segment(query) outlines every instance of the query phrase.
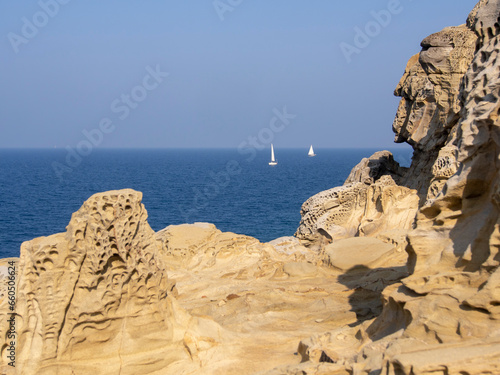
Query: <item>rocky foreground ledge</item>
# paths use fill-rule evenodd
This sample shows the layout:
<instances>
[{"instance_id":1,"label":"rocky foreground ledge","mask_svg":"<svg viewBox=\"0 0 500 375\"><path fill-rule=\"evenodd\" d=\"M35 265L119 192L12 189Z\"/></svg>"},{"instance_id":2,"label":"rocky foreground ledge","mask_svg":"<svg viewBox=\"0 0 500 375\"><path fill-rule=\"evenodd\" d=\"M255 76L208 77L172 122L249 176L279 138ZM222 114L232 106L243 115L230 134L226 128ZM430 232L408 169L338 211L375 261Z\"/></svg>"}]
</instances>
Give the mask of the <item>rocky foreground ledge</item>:
<instances>
[{"instance_id":1,"label":"rocky foreground ledge","mask_svg":"<svg viewBox=\"0 0 500 375\"><path fill-rule=\"evenodd\" d=\"M305 248L294 238L279 239L270 244L263 244L254 238L220 231L211 224L201 223L168 227L157 234L149 227L141 193L131 189L95 194L73 215L65 233L36 239L22 244L20 261L14 266L18 269L17 300L15 308L15 368L19 374L237 374L269 370L281 364L299 364L308 354L297 348L301 339L378 315L381 310L380 293L385 286L406 275L406 254L377 239L359 238L344 246L328 249L321 255ZM6 337L11 329L8 299L4 290L0 309L2 316L1 337ZM10 351L4 344L2 373L15 373L9 358ZM356 258L364 253L362 265Z\"/></svg>"},{"instance_id":2,"label":"rocky foreground ledge","mask_svg":"<svg viewBox=\"0 0 500 375\"><path fill-rule=\"evenodd\" d=\"M93 195L71 218L66 232L23 243L20 258L0 260L1 374L146 374L373 375L500 374L500 87L500 0L481 0L470 14L466 25L448 28L423 40L421 53L411 58L395 93L403 97L393 126L397 142L408 142L415 150L410 168L400 168L388 152L379 152L357 165L344 185L313 196L302 206L302 220L295 236L283 238L264 244L251 237L218 231L212 224L201 223L168 227L156 233L149 227L141 193L129 189Z\"/></svg>"}]
</instances>

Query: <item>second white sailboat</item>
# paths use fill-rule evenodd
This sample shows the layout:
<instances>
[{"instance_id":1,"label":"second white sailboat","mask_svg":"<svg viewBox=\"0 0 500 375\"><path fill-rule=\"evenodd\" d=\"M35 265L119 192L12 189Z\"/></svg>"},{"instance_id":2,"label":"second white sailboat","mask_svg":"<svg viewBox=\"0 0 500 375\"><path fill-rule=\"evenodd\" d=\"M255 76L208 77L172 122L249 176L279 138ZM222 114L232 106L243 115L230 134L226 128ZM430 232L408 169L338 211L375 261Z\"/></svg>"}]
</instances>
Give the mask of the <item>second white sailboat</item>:
<instances>
[{"instance_id":1,"label":"second white sailboat","mask_svg":"<svg viewBox=\"0 0 500 375\"><path fill-rule=\"evenodd\" d=\"M313 147L311 144L308 154L309 157L313 157L317 155L314 153Z\"/></svg>"},{"instance_id":2,"label":"second white sailboat","mask_svg":"<svg viewBox=\"0 0 500 375\"><path fill-rule=\"evenodd\" d=\"M269 162L269 165L272 166L276 166L278 164L275 158L274 149L273 144L271 144L271 162Z\"/></svg>"}]
</instances>

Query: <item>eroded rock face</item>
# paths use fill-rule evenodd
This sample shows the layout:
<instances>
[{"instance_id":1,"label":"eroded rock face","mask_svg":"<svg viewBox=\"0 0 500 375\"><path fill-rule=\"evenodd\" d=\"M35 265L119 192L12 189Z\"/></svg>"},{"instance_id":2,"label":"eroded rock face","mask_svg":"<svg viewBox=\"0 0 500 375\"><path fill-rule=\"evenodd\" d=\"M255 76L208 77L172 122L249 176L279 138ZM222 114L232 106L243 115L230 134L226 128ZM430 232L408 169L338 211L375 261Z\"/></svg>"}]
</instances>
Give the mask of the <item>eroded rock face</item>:
<instances>
[{"instance_id":1,"label":"eroded rock face","mask_svg":"<svg viewBox=\"0 0 500 375\"><path fill-rule=\"evenodd\" d=\"M481 0L476 6L470 14L467 21L467 25L470 29L475 31L478 37L477 46L478 50L488 44L490 40L496 37L499 31L498 15L500 11L500 5L497 1L485 0Z\"/></svg>"},{"instance_id":2,"label":"eroded rock face","mask_svg":"<svg viewBox=\"0 0 500 375\"><path fill-rule=\"evenodd\" d=\"M320 373L321 362L336 362L329 366L331 373L382 374L416 375L441 373L454 374L495 374L500 372L500 322L499 318L500 262L500 207L499 203L500 169L500 122L498 116L500 109L500 41L499 32L500 0L480 1L469 17L468 25L476 31L478 36L477 50L465 75L459 98L461 102L456 120L444 144L437 155L430 182L440 178L441 187L436 187L435 192L428 195L417 216L416 227L408 236L409 269L412 274L398 283L386 287L383 292L383 310L380 316L357 327L343 328L304 340L299 347L312 375ZM440 62L432 65L432 71L444 71L449 65ZM300 367L289 368L281 373L292 373ZM438 42L430 40L428 44L441 48ZM425 68L416 66L413 71L420 72ZM410 112L400 118L406 122ZM403 137L415 137L411 131ZM437 109L433 103L429 109L433 111ZM420 73L413 76L416 82Z\"/></svg>"},{"instance_id":3,"label":"eroded rock face","mask_svg":"<svg viewBox=\"0 0 500 375\"><path fill-rule=\"evenodd\" d=\"M498 208L496 190L499 183L498 162L498 119L500 79L497 72L499 68L498 53L498 35L489 39L478 51L465 77L465 84L462 95L464 101L457 133L457 157L460 167L457 173L445 183L442 195L422 208L418 217L417 231L410 239L412 255L415 259L415 273L438 264L440 269L444 267L451 269L459 268L473 273L485 267L497 267L496 260L497 248L489 242L495 242ZM419 250L419 242L430 235L418 236L424 230L431 234L438 233L443 239L436 243L432 257ZM498 15L495 1L491 1L478 11L478 16L490 9ZM485 35L491 31L491 25L484 23L488 31L479 32Z\"/></svg>"},{"instance_id":4,"label":"eroded rock face","mask_svg":"<svg viewBox=\"0 0 500 375\"><path fill-rule=\"evenodd\" d=\"M405 142L415 148L411 167L401 181L402 185L417 190L421 200L420 206L437 196L448 178L456 172L458 167L455 154L456 147L455 143L458 117L460 110L459 94L462 80L473 58L477 39L474 33L464 25L457 27L449 27L424 39L422 43L422 51L410 59L404 74L395 91L395 95L402 97L392 128L396 134L395 141L399 143Z\"/></svg>"},{"instance_id":5,"label":"eroded rock face","mask_svg":"<svg viewBox=\"0 0 500 375\"><path fill-rule=\"evenodd\" d=\"M422 338L429 342L449 344L444 348L449 348L445 358L426 368L436 368L448 364L450 369L461 367L471 373L480 373L480 369L498 373L500 334L500 323L496 306L498 298L492 291L499 288L497 277L500 260L498 251L499 231L499 209L497 191L500 182L498 161L500 154L498 137L500 126L498 119L500 89L499 68L499 26L497 22L500 10L498 1L490 1L478 10L473 22L480 38L477 52L466 75L462 93L463 107L457 133L457 159L460 164L457 173L448 179L440 195L421 209L417 221L417 228L409 237L409 251L414 274L402 283L406 289L424 295L411 304L400 302L409 297L395 293L390 297L412 315L413 320L405 332L405 336ZM472 364L466 364L451 352L458 342L470 349L475 344L462 341L481 339L484 352L470 352L466 355ZM391 359L391 367L401 366ZM460 364L451 363L455 357ZM437 352L446 350L436 347ZM407 354L405 368L409 359Z\"/></svg>"},{"instance_id":6,"label":"eroded rock face","mask_svg":"<svg viewBox=\"0 0 500 375\"><path fill-rule=\"evenodd\" d=\"M335 254L329 252L319 253L301 246L298 240L293 238L280 238L265 245L250 237L229 233L222 233L211 224L197 223L192 225L170 226L156 235L164 244L170 264L179 264L168 272L177 281L178 303L194 316L208 316L233 335L227 342L218 344L223 349L221 358L214 355L197 374L253 374L287 364L298 364L303 358L297 351L297 344L302 338L320 334L331 329L349 324L354 324L379 314L382 308L380 296L385 286L395 283L407 275L406 253L392 244L371 238L353 238L331 245ZM370 259L360 265L357 259L364 255ZM344 257L338 254L350 254L349 260Z\"/></svg>"},{"instance_id":7,"label":"eroded rock face","mask_svg":"<svg viewBox=\"0 0 500 375\"><path fill-rule=\"evenodd\" d=\"M164 261L153 231L146 222L147 214L141 202L142 194L131 190L123 190L94 195L73 215L65 233L36 239L22 244L16 307L18 333L16 367L18 373L26 374L83 373L107 374L114 373L132 373L135 366L141 367L144 373L150 373L175 361L186 360L190 357L182 344L183 322L173 315L183 316L179 309L176 313L170 295L173 285L168 279ZM12 369L6 365L4 347L2 358L2 374Z\"/></svg>"},{"instance_id":8,"label":"eroded rock face","mask_svg":"<svg viewBox=\"0 0 500 375\"><path fill-rule=\"evenodd\" d=\"M356 183L363 183L367 185L373 184L383 176L389 175L396 183L407 173L407 168L401 167L398 162L395 161L393 155L388 151L380 151L375 153L369 158L365 158L356 166L352 170L350 174L344 183L346 185Z\"/></svg>"},{"instance_id":9,"label":"eroded rock face","mask_svg":"<svg viewBox=\"0 0 500 375\"><path fill-rule=\"evenodd\" d=\"M402 97L393 126L396 143L406 142L414 148L411 168L401 168L387 151L376 153L355 167L344 185L318 194L307 201L301 209L302 221L295 235L309 246L321 247L329 241L350 236L376 236L387 230L411 230L417 209L438 196L448 178L455 174L459 167L456 155L457 130L460 108L459 94L462 81L474 55L477 37L473 31L464 25L456 27L449 27L424 39L421 52L411 58L394 94ZM419 197L417 202L414 198L415 193ZM478 7L474 12L482 12ZM408 215L404 215L405 207Z\"/></svg>"},{"instance_id":10,"label":"eroded rock face","mask_svg":"<svg viewBox=\"0 0 500 375\"><path fill-rule=\"evenodd\" d=\"M416 191L397 185L394 179L399 180L405 171L393 158L391 153L386 151L376 153L369 158L363 160L353 169L344 186L331 189L317 194L306 201L303 205L301 211L302 219L295 236L305 244L311 247L321 247L333 240L357 236L376 236L386 231L395 229L406 230L411 228L418 206L418 198Z\"/></svg>"},{"instance_id":11,"label":"eroded rock face","mask_svg":"<svg viewBox=\"0 0 500 375\"><path fill-rule=\"evenodd\" d=\"M294 237L280 238L266 245L249 236L221 232L213 224L201 223L170 226L155 234L146 222L147 214L141 202L142 194L129 189L93 195L73 216L65 233L36 239L23 244L20 262L13 260L18 272L16 326L19 337L15 344L16 369L9 367L7 334L9 313L5 279L7 260L0 261L0 334L2 338L2 374L84 374L156 374L167 375L190 374L250 374L286 364L298 364L302 358L296 352L297 343L303 338L377 315L381 310L380 296L383 286L396 282L406 274L405 261L396 264L391 254L401 251L388 241L372 240L366 250L376 255L370 265L378 268L373 270L366 267L344 275L338 270L338 265L328 253L314 252L306 248ZM344 246L336 244L338 251L348 253L354 246L349 242ZM370 298L370 307L366 307L366 298Z\"/></svg>"}]
</instances>

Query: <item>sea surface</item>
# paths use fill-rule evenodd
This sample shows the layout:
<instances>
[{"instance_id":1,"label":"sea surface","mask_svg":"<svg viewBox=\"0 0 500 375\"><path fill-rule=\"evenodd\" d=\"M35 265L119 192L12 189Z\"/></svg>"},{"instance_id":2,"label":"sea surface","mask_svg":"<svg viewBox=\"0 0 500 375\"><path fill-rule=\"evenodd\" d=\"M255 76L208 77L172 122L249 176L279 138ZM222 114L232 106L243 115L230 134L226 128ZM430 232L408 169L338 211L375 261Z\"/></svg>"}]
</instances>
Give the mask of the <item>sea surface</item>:
<instances>
[{"instance_id":1,"label":"sea surface","mask_svg":"<svg viewBox=\"0 0 500 375\"><path fill-rule=\"evenodd\" d=\"M302 203L314 194L343 184L351 169L364 157L370 157L377 149L315 149L317 157L309 158L306 149L276 149L277 167L268 166L270 156L269 149L242 155L237 150L225 149L114 150L94 150L84 157L60 149L48 150L0 150L0 258L19 256L21 243L34 238L64 232L72 214L93 194L110 190L130 188L143 192L143 202L149 214L148 222L155 232L173 224L200 222L213 222L220 230L249 235L265 241L294 234L300 222L300 210ZM391 150L402 165L409 166L411 159L411 149Z\"/></svg>"}]
</instances>

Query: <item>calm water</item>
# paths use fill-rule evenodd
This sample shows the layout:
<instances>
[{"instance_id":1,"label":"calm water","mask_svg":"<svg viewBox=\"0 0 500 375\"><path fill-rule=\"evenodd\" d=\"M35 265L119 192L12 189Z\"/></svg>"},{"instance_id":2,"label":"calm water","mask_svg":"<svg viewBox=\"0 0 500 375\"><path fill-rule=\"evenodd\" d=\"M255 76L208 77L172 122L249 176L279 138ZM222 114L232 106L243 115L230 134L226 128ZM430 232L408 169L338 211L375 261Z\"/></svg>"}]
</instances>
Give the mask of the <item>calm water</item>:
<instances>
[{"instance_id":1,"label":"calm water","mask_svg":"<svg viewBox=\"0 0 500 375\"><path fill-rule=\"evenodd\" d=\"M143 202L149 214L149 224L156 231L172 224L200 221L215 223L219 229L253 236L265 242L281 236L293 235L300 221L300 207L307 198L319 192L342 184L354 165L377 150L346 150L316 149L316 158L307 158L307 150L277 149L276 154L279 164L276 168L268 166L269 150L259 152L252 161L248 155L241 155L235 150L95 150L88 156L68 167L65 163L67 152L63 150L0 150L0 258L19 255L20 246L23 241L64 231L73 213L94 193L125 188L130 188L144 192ZM411 153L406 150L393 150L396 159L405 165L409 164ZM54 161L67 166L58 178L53 168Z\"/></svg>"}]
</instances>

